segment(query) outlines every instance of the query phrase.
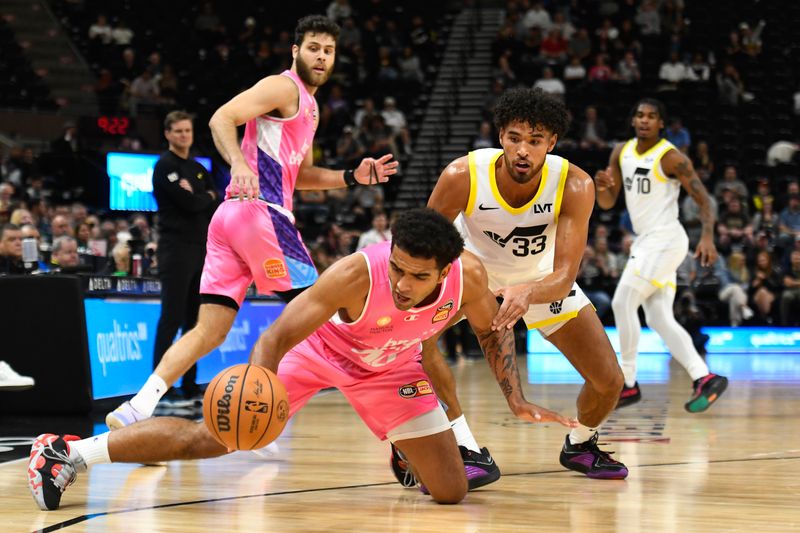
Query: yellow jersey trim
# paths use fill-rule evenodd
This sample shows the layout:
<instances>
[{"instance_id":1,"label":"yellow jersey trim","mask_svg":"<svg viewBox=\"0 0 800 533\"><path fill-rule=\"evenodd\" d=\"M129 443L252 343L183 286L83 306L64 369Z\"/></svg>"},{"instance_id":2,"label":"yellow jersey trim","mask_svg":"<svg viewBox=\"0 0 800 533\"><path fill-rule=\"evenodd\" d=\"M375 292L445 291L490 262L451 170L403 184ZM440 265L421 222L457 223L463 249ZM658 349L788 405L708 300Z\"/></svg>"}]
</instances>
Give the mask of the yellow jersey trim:
<instances>
[{"instance_id":1,"label":"yellow jersey trim","mask_svg":"<svg viewBox=\"0 0 800 533\"><path fill-rule=\"evenodd\" d=\"M559 218L565 185L569 168L569 163L567 159L562 158L562 165L559 184L557 190L554 209L554 222L557 223Z\"/></svg>"},{"instance_id":2,"label":"yellow jersey trim","mask_svg":"<svg viewBox=\"0 0 800 533\"><path fill-rule=\"evenodd\" d=\"M668 178L662 173L661 160L668 152L674 148L672 145L665 145L662 150L655 158L655 163L653 168L653 172L657 179L665 183L669 182Z\"/></svg>"},{"instance_id":3,"label":"yellow jersey trim","mask_svg":"<svg viewBox=\"0 0 800 533\"><path fill-rule=\"evenodd\" d=\"M476 164L474 152L468 152L468 163L470 182L470 187L467 206L465 212L466 216L470 216L473 210L477 196L478 181Z\"/></svg>"},{"instance_id":4,"label":"yellow jersey trim","mask_svg":"<svg viewBox=\"0 0 800 533\"><path fill-rule=\"evenodd\" d=\"M510 206L502 196L499 191L496 179L496 160L504 153L501 151L491 159L489 166L489 180L492 192L495 198L501 207L508 212L514 215L522 214L530 209L542 193L545 188L548 174L548 168L546 160L543 166L541 178L537 192L532 199L522 206L517 208Z\"/></svg>"},{"instance_id":5,"label":"yellow jersey trim","mask_svg":"<svg viewBox=\"0 0 800 533\"><path fill-rule=\"evenodd\" d=\"M664 283L658 281L653 279L649 279L648 282L659 289L664 289L662 288L668 287L672 288L676 290L676 284L671 281ZM642 278L641 273L637 268L634 273Z\"/></svg>"},{"instance_id":6,"label":"yellow jersey trim","mask_svg":"<svg viewBox=\"0 0 800 533\"><path fill-rule=\"evenodd\" d=\"M652 153L657 151L663 148L664 144L668 142L666 138L662 138L662 139L644 153L640 154L638 152L636 149L636 144L632 148L631 152L637 159L641 159L646 157ZM637 143L637 139L631 139L633 140L630 142Z\"/></svg>"},{"instance_id":7,"label":"yellow jersey trim","mask_svg":"<svg viewBox=\"0 0 800 533\"><path fill-rule=\"evenodd\" d=\"M541 328L560 322L570 320L576 317L581 309L569 312L562 315L555 316L535 323L527 326L528 330Z\"/></svg>"}]
</instances>

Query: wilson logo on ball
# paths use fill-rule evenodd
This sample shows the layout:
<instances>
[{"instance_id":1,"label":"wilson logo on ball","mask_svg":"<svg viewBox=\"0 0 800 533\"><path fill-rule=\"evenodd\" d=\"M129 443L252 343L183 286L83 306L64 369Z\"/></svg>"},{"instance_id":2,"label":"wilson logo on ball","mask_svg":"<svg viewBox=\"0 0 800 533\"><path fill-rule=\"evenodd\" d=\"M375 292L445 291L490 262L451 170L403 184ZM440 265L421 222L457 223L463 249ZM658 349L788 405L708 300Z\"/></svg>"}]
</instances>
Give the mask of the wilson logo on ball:
<instances>
[{"instance_id":1,"label":"wilson logo on ball","mask_svg":"<svg viewBox=\"0 0 800 533\"><path fill-rule=\"evenodd\" d=\"M232 375L229 379L225 387L225 394L217 400L217 426L220 431L230 431L230 412L231 394L234 390L235 385L239 377L238 375Z\"/></svg>"}]
</instances>

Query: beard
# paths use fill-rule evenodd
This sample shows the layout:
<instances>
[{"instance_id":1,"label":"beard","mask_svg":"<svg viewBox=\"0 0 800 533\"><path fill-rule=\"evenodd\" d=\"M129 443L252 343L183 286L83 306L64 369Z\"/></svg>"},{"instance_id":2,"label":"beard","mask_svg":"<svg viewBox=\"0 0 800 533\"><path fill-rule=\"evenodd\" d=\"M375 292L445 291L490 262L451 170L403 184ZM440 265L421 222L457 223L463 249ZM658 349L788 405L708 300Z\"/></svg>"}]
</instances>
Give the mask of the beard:
<instances>
[{"instance_id":1,"label":"beard","mask_svg":"<svg viewBox=\"0 0 800 533\"><path fill-rule=\"evenodd\" d=\"M333 66L326 70L323 76L320 78L304 60L299 52L295 60L297 69L297 73L301 80L308 86L319 87L325 84L331 76Z\"/></svg>"},{"instance_id":2,"label":"beard","mask_svg":"<svg viewBox=\"0 0 800 533\"><path fill-rule=\"evenodd\" d=\"M544 163L544 161L540 167L535 167L532 161L528 159L529 167L527 173L519 173L514 165L512 160L504 153L504 161L509 175L513 181L519 184L525 184L531 181L536 174L540 171Z\"/></svg>"}]
</instances>

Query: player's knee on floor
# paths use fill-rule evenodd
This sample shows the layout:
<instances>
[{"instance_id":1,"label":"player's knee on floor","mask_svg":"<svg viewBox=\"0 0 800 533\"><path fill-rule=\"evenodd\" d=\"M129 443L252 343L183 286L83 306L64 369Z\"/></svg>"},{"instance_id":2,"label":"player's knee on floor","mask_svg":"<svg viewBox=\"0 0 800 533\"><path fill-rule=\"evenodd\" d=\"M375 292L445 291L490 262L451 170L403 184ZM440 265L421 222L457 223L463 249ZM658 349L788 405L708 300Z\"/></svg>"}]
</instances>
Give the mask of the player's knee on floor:
<instances>
[{"instance_id":1,"label":"player's knee on floor","mask_svg":"<svg viewBox=\"0 0 800 533\"><path fill-rule=\"evenodd\" d=\"M453 479L449 479L437 486L425 485L435 502L441 504L456 504L462 501L466 494L468 489L468 485L466 475L462 475Z\"/></svg>"}]
</instances>

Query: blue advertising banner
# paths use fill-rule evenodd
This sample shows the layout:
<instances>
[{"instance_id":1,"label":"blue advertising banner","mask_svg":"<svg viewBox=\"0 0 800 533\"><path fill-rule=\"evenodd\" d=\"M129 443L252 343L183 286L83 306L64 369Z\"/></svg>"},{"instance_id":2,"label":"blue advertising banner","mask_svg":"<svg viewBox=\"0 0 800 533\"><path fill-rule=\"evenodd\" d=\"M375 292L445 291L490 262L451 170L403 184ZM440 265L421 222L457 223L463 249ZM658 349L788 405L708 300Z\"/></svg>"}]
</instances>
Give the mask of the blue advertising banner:
<instances>
[{"instance_id":1,"label":"blue advertising banner","mask_svg":"<svg viewBox=\"0 0 800 533\"><path fill-rule=\"evenodd\" d=\"M771 381L792 380L800 377L800 360L797 356L800 352L800 329L794 328L742 327L737 328L719 327L705 327L700 329L709 336L706 360L713 371L725 375L732 380L752 380ZM544 340L538 332L529 331L527 342L528 351L527 364L529 383L547 384L558 383L582 383L583 379L564 356L560 354L552 344ZM663 383L669 379L671 357L666 347L654 331L646 328L642 330L639 346L640 352L637 361L637 380L641 383ZM619 337L616 328L605 328L615 350L619 353Z\"/></svg>"},{"instance_id":2,"label":"blue advertising banner","mask_svg":"<svg viewBox=\"0 0 800 533\"><path fill-rule=\"evenodd\" d=\"M87 330L92 380L93 398L98 399L136 393L152 372L152 360L157 325L160 314L160 301L153 299L111 299L87 298L84 302L86 314ZM275 320L283 308L283 303L271 301L245 300L231 330L222 346L198 361L197 383L207 383L221 370L231 365L247 361L251 349L261 332Z\"/></svg>"},{"instance_id":3,"label":"blue advertising banner","mask_svg":"<svg viewBox=\"0 0 800 533\"><path fill-rule=\"evenodd\" d=\"M704 327L700 330L709 336L709 341L705 344L708 354L723 353L749 353L754 352L763 353L767 352L776 353L800 353L800 328L750 327ZM658 335L653 330L643 327L638 348L641 353L667 354L668 350ZM552 344L544 340L537 331L532 330L528 332L527 351L531 354L555 354L559 353ZM610 327L605 329L615 351L619 352L619 336L616 328Z\"/></svg>"}]
</instances>

